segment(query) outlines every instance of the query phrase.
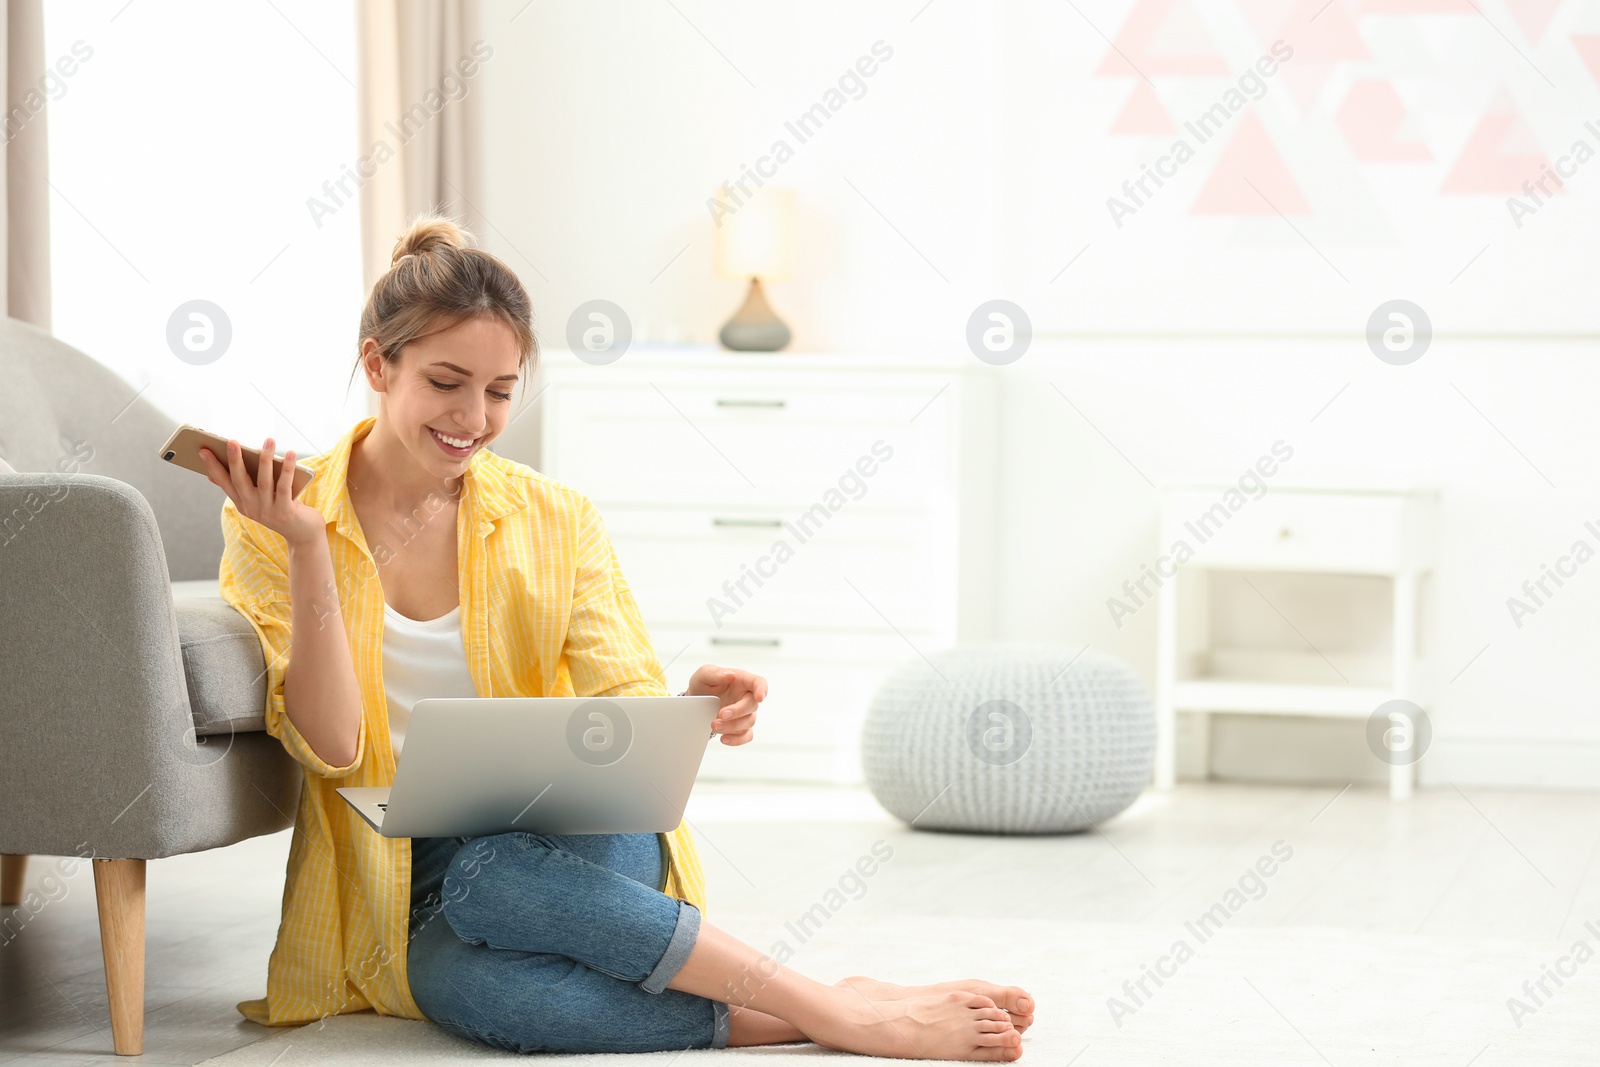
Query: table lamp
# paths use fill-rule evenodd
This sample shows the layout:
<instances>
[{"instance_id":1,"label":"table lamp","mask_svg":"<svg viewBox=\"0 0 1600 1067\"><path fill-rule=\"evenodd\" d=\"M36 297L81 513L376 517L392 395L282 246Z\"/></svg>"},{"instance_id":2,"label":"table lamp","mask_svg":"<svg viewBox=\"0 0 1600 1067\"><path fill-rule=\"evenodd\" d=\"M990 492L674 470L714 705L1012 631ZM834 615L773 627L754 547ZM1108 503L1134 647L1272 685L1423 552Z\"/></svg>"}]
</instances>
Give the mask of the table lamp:
<instances>
[{"instance_id":1,"label":"table lamp","mask_svg":"<svg viewBox=\"0 0 1600 1067\"><path fill-rule=\"evenodd\" d=\"M788 344L793 335L787 325L774 314L765 297L761 281L788 278L792 272L795 193L791 190L764 187L737 209L721 217L716 233L715 268L720 277L749 278L750 284L744 303L718 334L723 347L737 351L778 351Z\"/></svg>"}]
</instances>

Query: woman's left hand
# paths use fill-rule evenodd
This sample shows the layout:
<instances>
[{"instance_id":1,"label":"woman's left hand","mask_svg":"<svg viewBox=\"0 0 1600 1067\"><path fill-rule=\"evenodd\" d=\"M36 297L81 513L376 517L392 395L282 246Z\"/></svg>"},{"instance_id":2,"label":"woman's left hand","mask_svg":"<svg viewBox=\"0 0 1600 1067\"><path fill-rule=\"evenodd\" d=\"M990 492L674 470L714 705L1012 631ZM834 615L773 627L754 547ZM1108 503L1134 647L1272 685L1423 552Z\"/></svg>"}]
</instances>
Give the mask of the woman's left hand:
<instances>
[{"instance_id":1,"label":"woman's left hand","mask_svg":"<svg viewBox=\"0 0 1600 1067\"><path fill-rule=\"evenodd\" d=\"M688 681L687 696L714 695L720 699L721 705L718 715L712 726L713 734L721 733L724 745L740 745L751 741L758 705L768 695L766 678L747 671L706 664L699 668Z\"/></svg>"}]
</instances>

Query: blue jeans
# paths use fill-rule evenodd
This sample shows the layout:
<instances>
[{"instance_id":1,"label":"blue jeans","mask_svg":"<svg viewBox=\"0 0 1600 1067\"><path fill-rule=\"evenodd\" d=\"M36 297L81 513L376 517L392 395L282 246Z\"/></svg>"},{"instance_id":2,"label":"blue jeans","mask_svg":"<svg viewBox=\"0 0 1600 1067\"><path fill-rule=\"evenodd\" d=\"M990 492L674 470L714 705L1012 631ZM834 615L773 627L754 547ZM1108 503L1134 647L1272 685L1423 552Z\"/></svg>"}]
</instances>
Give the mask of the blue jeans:
<instances>
[{"instance_id":1,"label":"blue jeans","mask_svg":"<svg viewBox=\"0 0 1600 1067\"><path fill-rule=\"evenodd\" d=\"M456 1035L510 1051L634 1052L727 1047L730 1011L727 1003L664 987L683 965L698 935L701 914L693 904L664 895L665 843L655 834L542 835L511 831L486 837L414 838L408 967L411 994L426 1018Z\"/></svg>"}]
</instances>

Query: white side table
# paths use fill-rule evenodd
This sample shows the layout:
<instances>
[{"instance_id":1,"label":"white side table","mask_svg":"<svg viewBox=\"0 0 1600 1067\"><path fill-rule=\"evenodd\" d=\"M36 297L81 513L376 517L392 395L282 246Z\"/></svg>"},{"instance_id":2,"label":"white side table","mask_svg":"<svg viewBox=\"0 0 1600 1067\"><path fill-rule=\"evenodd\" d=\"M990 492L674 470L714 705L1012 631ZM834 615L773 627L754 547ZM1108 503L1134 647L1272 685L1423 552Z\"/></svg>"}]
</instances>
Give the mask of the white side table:
<instances>
[{"instance_id":1,"label":"white side table","mask_svg":"<svg viewBox=\"0 0 1600 1067\"><path fill-rule=\"evenodd\" d=\"M1401 699L1427 709L1426 672L1419 637L1419 594L1422 578L1434 565L1437 516L1437 494L1423 489L1377 490L1273 487L1257 498L1239 495L1237 486L1184 484L1164 486L1160 542L1165 562L1155 569L1177 571L1159 587L1156 786L1167 789L1174 783L1176 712L1196 712L1202 751L1209 750L1209 712L1220 712L1349 717L1357 729L1386 701ZM1297 680L1295 667L1241 650L1212 648L1210 636L1210 570L1383 576L1391 582L1393 634L1386 677L1351 678L1349 685ZM1390 760L1390 794L1395 800L1410 797L1414 784L1415 760ZM1180 543L1192 553L1184 564L1175 563Z\"/></svg>"}]
</instances>

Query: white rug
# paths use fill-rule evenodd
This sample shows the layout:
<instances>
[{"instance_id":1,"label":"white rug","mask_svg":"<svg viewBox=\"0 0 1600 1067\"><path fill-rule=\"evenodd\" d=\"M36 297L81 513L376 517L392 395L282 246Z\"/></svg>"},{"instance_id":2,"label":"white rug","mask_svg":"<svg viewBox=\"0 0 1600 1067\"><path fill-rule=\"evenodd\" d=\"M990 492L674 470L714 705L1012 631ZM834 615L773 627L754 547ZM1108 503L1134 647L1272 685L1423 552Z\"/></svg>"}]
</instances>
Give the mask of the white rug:
<instances>
[{"instance_id":1,"label":"white rug","mask_svg":"<svg viewBox=\"0 0 1600 1067\"><path fill-rule=\"evenodd\" d=\"M1600 1014L1600 959L1563 966L1574 974L1546 984L1537 1004L1522 989L1572 951L1573 943L1469 942L1304 928L1228 926L1203 943L1185 927L1125 926L967 918L853 916L846 909L804 944L785 929L786 916L718 914L716 924L765 951L781 938L795 951L788 965L826 983L857 973L910 984L970 976L1024 986L1037 998L1037 1021L1024 1037L1022 1062L1054 1067L1123 1064L1387 1064L1492 1067L1499 1064L1593 1065ZM377 1016L368 1011L282 1032L204 1063L232 1067L319 1065L463 1064L520 1057L454 1038L430 1024ZM847 1056L809 1043L740 1049L676 1051L629 1055L627 1063L779 1067ZM620 1055L562 1054L569 1067L624 1062ZM1162 985L1145 976L1145 992L1123 990L1164 957ZM1533 1010L1514 1020L1506 1001L1515 995ZM1181 961L1170 954L1181 939L1193 953ZM1114 996L1124 1005L1116 1020L1107 1001ZM1586 935L1590 950L1600 947L1600 938Z\"/></svg>"}]
</instances>

